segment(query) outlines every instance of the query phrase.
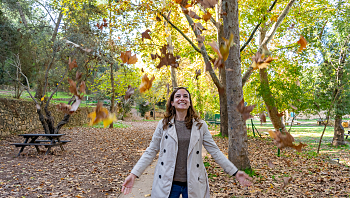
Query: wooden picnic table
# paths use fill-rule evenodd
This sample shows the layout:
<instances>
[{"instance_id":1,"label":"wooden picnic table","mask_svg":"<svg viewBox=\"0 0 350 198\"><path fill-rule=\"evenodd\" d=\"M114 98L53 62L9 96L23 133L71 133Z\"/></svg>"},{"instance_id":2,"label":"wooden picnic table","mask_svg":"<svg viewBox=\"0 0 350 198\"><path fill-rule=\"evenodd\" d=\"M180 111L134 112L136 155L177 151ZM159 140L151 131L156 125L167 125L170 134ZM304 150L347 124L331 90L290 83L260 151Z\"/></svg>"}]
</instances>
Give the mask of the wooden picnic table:
<instances>
[{"instance_id":1,"label":"wooden picnic table","mask_svg":"<svg viewBox=\"0 0 350 198\"><path fill-rule=\"evenodd\" d=\"M23 136L21 137L25 138L23 143L13 143L10 145L14 145L17 147L21 147L21 148L17 156L17 157L21 155L20 154L24 149L27 146L35 146L36 149L39 154L40 152L39 146L44 146L47 148L46 155L50 152L51 147L56 146L60 146L61 150L64 151L63 144L65 144L71 141L61 141L60 138L66 134L21 134L18 136ZM40 137L47 138L44 140L36 140Z\"/></svg>"}]
</instances>

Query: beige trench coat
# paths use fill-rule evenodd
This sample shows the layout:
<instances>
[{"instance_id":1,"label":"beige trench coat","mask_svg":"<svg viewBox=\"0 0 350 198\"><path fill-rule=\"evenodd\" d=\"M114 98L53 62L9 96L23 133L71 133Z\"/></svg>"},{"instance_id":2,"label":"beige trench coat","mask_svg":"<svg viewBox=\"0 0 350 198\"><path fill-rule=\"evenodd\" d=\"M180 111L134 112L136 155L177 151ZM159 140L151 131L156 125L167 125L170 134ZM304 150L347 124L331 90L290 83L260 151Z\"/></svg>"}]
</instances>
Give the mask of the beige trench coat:
<instances>
[{"instance_id":1,"label":"beige trench coat","mask_svg":"<svg viewBox=\"0 0 350 198\"><path fill-rule=\"evenodd\" d=\"M146 150L131 172L137 176L140 177L144 171L151 163L160 150L159 158L155 170L151 198L167 198L169 195L171 190L175 167L178 149L178 140L173 118L171 122L172 126L165 130L163 130L162 120L159 122L149 147ZM189 143L187 163L187 176L188 194L189 198L210 198L209 184L206 170L202 160L202 144L215 160L224 170L227 174L232 175L238 170L221 152L212 138L207 125L204 121L199 121L203 124L200 130L196 125L198 123L194 121L191 131L190 143Z\"/></svg>"}]
</instances>

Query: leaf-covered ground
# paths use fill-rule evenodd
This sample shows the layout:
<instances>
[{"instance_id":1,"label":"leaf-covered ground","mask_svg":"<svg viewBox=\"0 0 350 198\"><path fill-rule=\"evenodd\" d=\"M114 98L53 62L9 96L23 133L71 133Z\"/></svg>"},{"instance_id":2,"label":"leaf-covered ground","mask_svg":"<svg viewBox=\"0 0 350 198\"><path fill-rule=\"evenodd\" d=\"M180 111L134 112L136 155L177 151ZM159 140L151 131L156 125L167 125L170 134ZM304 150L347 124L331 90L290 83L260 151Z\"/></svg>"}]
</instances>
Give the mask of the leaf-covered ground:
<instances>
[{"instance_id":1,"label":"leaf-covered ground","mask_svg":"<svg viewBox=\"0 0 350 198\"><path fill-rule=\"evenodd\" d=\"M26 148L20 158L15 157L19 149L8 144L23 141L21 137L13 136L0 140L0 197L117 197L120 191L121 184L141 155L143 151L149 144L157 122L127 122L128 128L122 128L108 129L81 127L61 129L61 132L67 134L63 139L72 141L64 146L67 151L63 152L58 148L54 148L54 155L38 155L35 148ZM249 138L249 153L252 166L255 172L254 181L254 186L247 189L242 189L233 178L223 173L221 168L208 156L205 161L208 170L212 197L346 197L350 196L349 184L350 180L350 173L348 168L328 161L328 156L314 157L308 154L307 149L301 154L297 154L294 150L283 150L281 158L276 156L276 149L270 138ZM223 152L227 154L227 138L213 137ZM292 176L292 181L282 190L283 180ZM274 164L274 168L268 167L268 159Z\"/></svg>"}]
</instances>

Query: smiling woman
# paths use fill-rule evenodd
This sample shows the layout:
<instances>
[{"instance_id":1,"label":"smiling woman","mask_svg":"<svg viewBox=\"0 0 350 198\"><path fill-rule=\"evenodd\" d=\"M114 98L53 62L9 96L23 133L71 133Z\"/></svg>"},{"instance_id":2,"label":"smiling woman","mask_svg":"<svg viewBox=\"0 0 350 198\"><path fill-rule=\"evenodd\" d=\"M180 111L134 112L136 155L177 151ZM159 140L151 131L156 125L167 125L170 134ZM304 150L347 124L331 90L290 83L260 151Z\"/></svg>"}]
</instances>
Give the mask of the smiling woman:
<instances>
[{"instance_id":1,"label":"smiling woman","mask_svg":"<svg viewBox=\"0 0 350 198\"><path fill-rule=\"evenodd\" d=\"M251 178L243 172L238 170L222 153L212 138L207 125L196 113L193 107L190 93L185 87L178 87L172 93L167 103L165 118L159 122L150 144L123 184L122 191L125 194L130 193L136 177L140 177L145 170L151 163L158 152L160 152L157 164L154 173L154 179L152 189L152 198L179 198L181 194L183 198L193 197L198 198L210 198L209 183L205 166L202 159L202 144L219 165L224 169L227 174L235 176L242 186L251 186Z\"/></svg>"}]
</instances>

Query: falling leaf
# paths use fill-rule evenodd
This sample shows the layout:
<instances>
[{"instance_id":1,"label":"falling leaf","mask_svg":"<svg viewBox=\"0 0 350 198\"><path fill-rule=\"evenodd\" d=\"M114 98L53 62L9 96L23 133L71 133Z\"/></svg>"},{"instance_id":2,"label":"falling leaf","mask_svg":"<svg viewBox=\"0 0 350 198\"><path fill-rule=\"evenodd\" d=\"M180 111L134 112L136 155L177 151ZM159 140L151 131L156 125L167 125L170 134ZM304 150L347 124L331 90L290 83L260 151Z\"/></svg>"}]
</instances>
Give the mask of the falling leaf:
<instances>
[{"instance_id":1,"label":"falling leaf","mask_svg":"<svg viewBox=\"0 0 350 198\"><path fill-rule=\"evenodd\" d=\"M194 23L194 25L193 29L196 30L197 29L201 31L201 32L205 30L206 30L206 27L205 29L201 23Z\"/></svg>"},{"instance_id":2,"label":"falling leaf","mask_svg":"<svg viewBox=\"0 0 350 198\"><path fill-rule=\"evenodd\" d=\"M126 92L124 98L126 102L129 98L130 98L133 93L134 95L134 90L137 88L132 88L131 85L128 85L128 88Z\"/></svg>"},{"instance_id":3,"label":"falling leaf","mask_svg":"<svg viewBox=\"0 0 350 198\"><path fill-rule=\"evenodd\" d=\"M85 81L82 81L79 86L79 92L81 93L85 93L86 86Z\"/></svg>"},{"instance_id":4,"label":"falling leaf","mask_svg":"<svg viewBox=\"0 0 350 198\"><path fill-rule=\"evenodd\" d=\"M271 21L277 22L277 20L279 16L280 15L275 15L271 17Z\"/></svg>"},{"instance_id":5,"label":"falling leaf","mask_svg":"<svg viewBox=\"0 0 350 198\"><path fill-rule=\"evenodd\" d=\"M284 112L279 112L281 113L277 113L278 118L279 117L283 117L284 116Z\"/></svg>"},{"instance_id":6,"label":"falling leaf","mask_svg":"<svg viewBox=\"0 0 350 198\"><path fill-rule=\"evenodd\" d=\"M243 98L239 104L238 104L236 108L237 108L237 109L242 115L242 117L244 121L250 118L253 118L252 114L251 116L250 113L254 108L257 105L245 106L244 105L244 100Z\"/></svg>"},{"instance_id":7,"label":"falling leaf","mask_svg":"<svg viewBox=\"0 0 350 198\"><path fill-rule=\"evenodd\" d=\"M268 129L268 132L271 138L275 139L277 136L274 130L270 129Z\"/></svg>"},{"instance_id":8,"label":"falling leaf","mask_svg":"<svg viewBox=\"0 0 350 198\"><path fill-rule=\"evenodd\" d=\"M115 121L117 120L115 114L109 114L107 118L102 120L104 127L105 128L111 124Z\"/></svg>"},{"instance_id":9,"label":"falling leaf","mask_svg":"<svg viewBox=\"0 0 350 198\"><path fill-rule=\"evenodd\" d=\"M74 95L79 95L77 93L76 84L72 79L68 78L68 81L70 86L69 87L69 91Z\"/></svg>"},{"instance_id":10,"label":"falling leaf","mask_svg":"<svg viewBox=\"0 0 350 198\"><path fill-rule=\"evenodd\" d=\"M299 109L298 108L291 104L288 105L295 110Z\"/></svg>"},{"instance_id":11,"label":"falling leaf","mask_svg":"<svg viewBox=\"0 0 350 198\"><path fill-rule=\"evenodd\" d=\"M298 152L302 152L302 148L307 146L307 144L304 144L300 142L299 145L294 145L294 147L292 147L298 151Z\"/></svg>"},{"instance_id":12,"label":"falling leaf","mask_svg":"<svg viewBox=\"0 0 350 198\"><path fill-rule=\"evenodd\" d=\"M132 56L131 55L131 51L127 51L125 52L121 52L121 54L120 58L122 59L123 63L134 64L136 63L138 59L137 60L136 54Z\"/></svg>"},{"instance_id":13,"label":"falling leaf","mask_svg":"<svg viewBox=\"0 0 350 198\"><path fill-rule=\"evenodd\" d=\"M259 114L260 121L266 123L266 117L264 113L263 112Z\"/></svg>"},{"instance_id":14,"label":"falling leaf","mask_svg":"<svg viewBox=\"0 0 350 198\"><path fill-rule=\"evenodd\" d=\"M175 3L180 4L182 1L183 0L173 0Z\"/></svg>"},{"instance_id":15,"label":"falling leaf","mask_svg":"<svg viewBox=\"0 0 350 198\"><path fill-rule=\"evenodd\" d=\"M283 190L290 182L291 182L293 178L291 177L284 177L283 179L284 183L282 187Z\"/></svg>"},{"instance_id":16,"label":"falling leaf","mask_svg":"<svg viewBox=\"0 0 350 198\"><path fill-rule=\"evenodd\" d=\"M197 81L198 79L198 78L201 74L201 70L199 68L198 70L196 69L195 75L196 73L195 77Z\"/></svg>"},{"instance_id":17,"label":"falling leaf","mask_svg":"<svg viewBox=\"0 0 350 198\"><path fill-rule=\"evenodd\" d=\"M224 67L224 63L223 63L222 59L218 58L216 58L210 61L213 63L214 67L214 69L219 68L223 68Z\"/></svg>"},{"instance_id":18,"label":"falling leaf","mask_svg":"<svg viewBox=\"0 0 350 198\"><path fill-rule=\"evenodd\" d=\"M201 17L199 16L194 12L190 10L189 9L188 15L192 18L197 19L201 19Z\"/></svg>"},{"instance_id":19,"label":"falling leaf","mask_svg":"<svg viewBox=\"0 0 350 198\"><path fill-rule=\"evenodd\" d=\"M222 45L220 45L220 52L223 58L223 61L226 61L229 55L229 51L230 49L234 44L233 40L234 36L231 32L229 39L223 38L224 42L224 44Z\"/></svg>"},{"instance_id":20,"label":"falling leaf","mask_svg":"<svg viewBox=\"0 0 350 198\"><path fill-rule=\"evenodd\" d=\"M257 69L262 69L267 68L268 65L274 60L276 59L272 57L270 57L270 56L266 58L266 57L258 52L252 57L253 62L251 66L254 70Z\"/></svg>"},{"instance_id":21,"label":"falling leaf","mask_svg":"<svg viewBox=\"0 0 350 198\"><path fill-rule=\"evenodd\" d=\"M82 73L78 71L76 73L76 81L79 81L82 76Z\"/></svg>"},{"instance_id":22,"label":"falling leaf","mask_svg":"<svg viewBox=\"0 0 350 198\"><path fill-rule=\"evenodd\" d=\"M177 60L180 59L180 56L174 56L172 53L168 52L167 53L167 49L169 52L169 46L167 45L163 45L161 49L161 55L155 54L151 54L151 57L153 60L159 57L160 61L157 67L159 69L164 66L166 66L168 65L173 67L176 68L180 65L179 64Z\"/></svg>"},{"instance_id":23,"label":"falling leaf","mask_svg":"<svg viewBox=\"0 0 350 198\"><path fill-rule=\"evenodd\" d=\"M88 118L90 118L91 119L89 123L90 126L97 124L102 121L106 120L106 122L110 122L111 119L113 119L113 115L111 118L107 109L103 107L103 103L99 102L96 107L94 111L93 112L88 114ZM105 119L109 119L107 120ZM104 123L105 125L105 122Z\"/></svg>"},{"instance_id":24,"label":"falling leaf","mask_svg":"<svg viewBox=\"0 0 350 198\"><path fill-rule=\"evenodd\" d=\"M299 50L297 51L300 52L304 49L306 48L307 42L305 38L301 35L299 41L297 42L300 46Z\"/></svg>"},{"instance_id":25,"label":"falling leaf","mask_svg":"<svg viewBox=\"0 0 350 198\"><path fill-rule=\"evenodd\" d=\"M217 44L214 40L213 42L209 43L209 44L212 48L214 51L215 52L218 54L219 58L220 59L224 58L223 57Z\"/></svg>"},{"instance_id":26,"label":"falling leaf","mask_svg":"<svg viewBox=\"0 0 350 198\"><path fill-rule=\"evenodd\" d=\"M197 35L196 41L197 39L198 43L198 47L201 48L203 45L204 39L205 41L205 36Z\"/></svg>"},{"instance_id":27,"label":"falling leaf","mask_svg":"<svg viewBox=\"0 0 350 198\"><path fill-rule=\"evenodd\" d=\"M148 90L152 87L152 83L155 78L154 75L150 80L147 75L146 73L142 78L140 87L139 90L140 88L140 93L142 93Z\"/></svg>"},{"instance_id":28,"label":"falling leaf","mask_svg":"<svg viewBox=\"0 0 350 198\"><path fill-rule=\"evenodd\" d=\"M281 132L278 130L279 131L275 131L276 137L274 138L274 142L277 147L281 149L286 148L284 147L289 147L294 148L294 143L293 145L294 139L289 132Z\"/></svg>"},{"instance_id":29,"label":"falling leaf","mask_svg":"<svg viewBox=\"0 0 350 198\"><path fill-rule=\"evenodd\" d=\"M144 69L142 67L141 70L142 74L144 71Z\"/></svg>"},{"instance_id":30,"label":"falling leaf","mask_svg":"<svg viewBox=\"0 0 350 198\"><path fill-rule=\"evenodd\" d=\"M212 16L210 12L207 11L202 17L202 18L206 23L209 19L210 21L211 16Z\"/></svg>"},{"instance_id":31,"label":"falling leaf","mask_svg":"<svg viewBox=\"0 0 350 198\"><path fill-rule=\"evenodd\" d=\"M218 2L218 0L198 0L197 2L201 4L202 5L204 9L210 8L214 8L215 6Z\"/></svg>"},{"instance_id":32,"label":"falling leaf","mask_svg":"<svg viewBox=\"0 0 350 198\"><path fill-rule=\"evenodd\" d=\"M70 111L72 107L70 107L72 106L64 103L61 103L56 105L58 111L60 111L66 114L70 114Z\"/></svg>"},{"instance_id":33,"label":"falling leaf","mask_svg":"<svg viewBox=\"0 0 350 198\"><path fill-rule=\"evenodd\" d=\"M69 63L68 61L69 66L69 70L71 70L76 67L78 67L77 64L76 60L75 58L72 62L70 57L69 56Z\"/></svg>"},{"instance_id":34,"label":"falling leaf","mask_svg":"<svg viewBox=\"0 0 350 198\"><path fill-rule=\"evenodd\" d=\"M142 35L142 41L145 39L150 39L151 41L151 38L149 34L149 32L152 32L148 29L140 35Z\"/></svg>"},{"instance_id":35,"label":"falling leaf","mask_svg":"<svg viewBox=\"0 0 350 198\"><path fill-rule=\"evenodd\" d=\"M45 95L39 100L44 101L46 95Z\"/></svg>"},{"instance_id":36,"label":"falling leaf","mask_svg":"<svg viewBox=\"0 0 350 198\"><path fill-rule=\"evenodd\" d=\"M270 159L268 162L268 168L269 166L272 170L275 166L275 163L274 165Z\"/></svg>"}]
</instances>

